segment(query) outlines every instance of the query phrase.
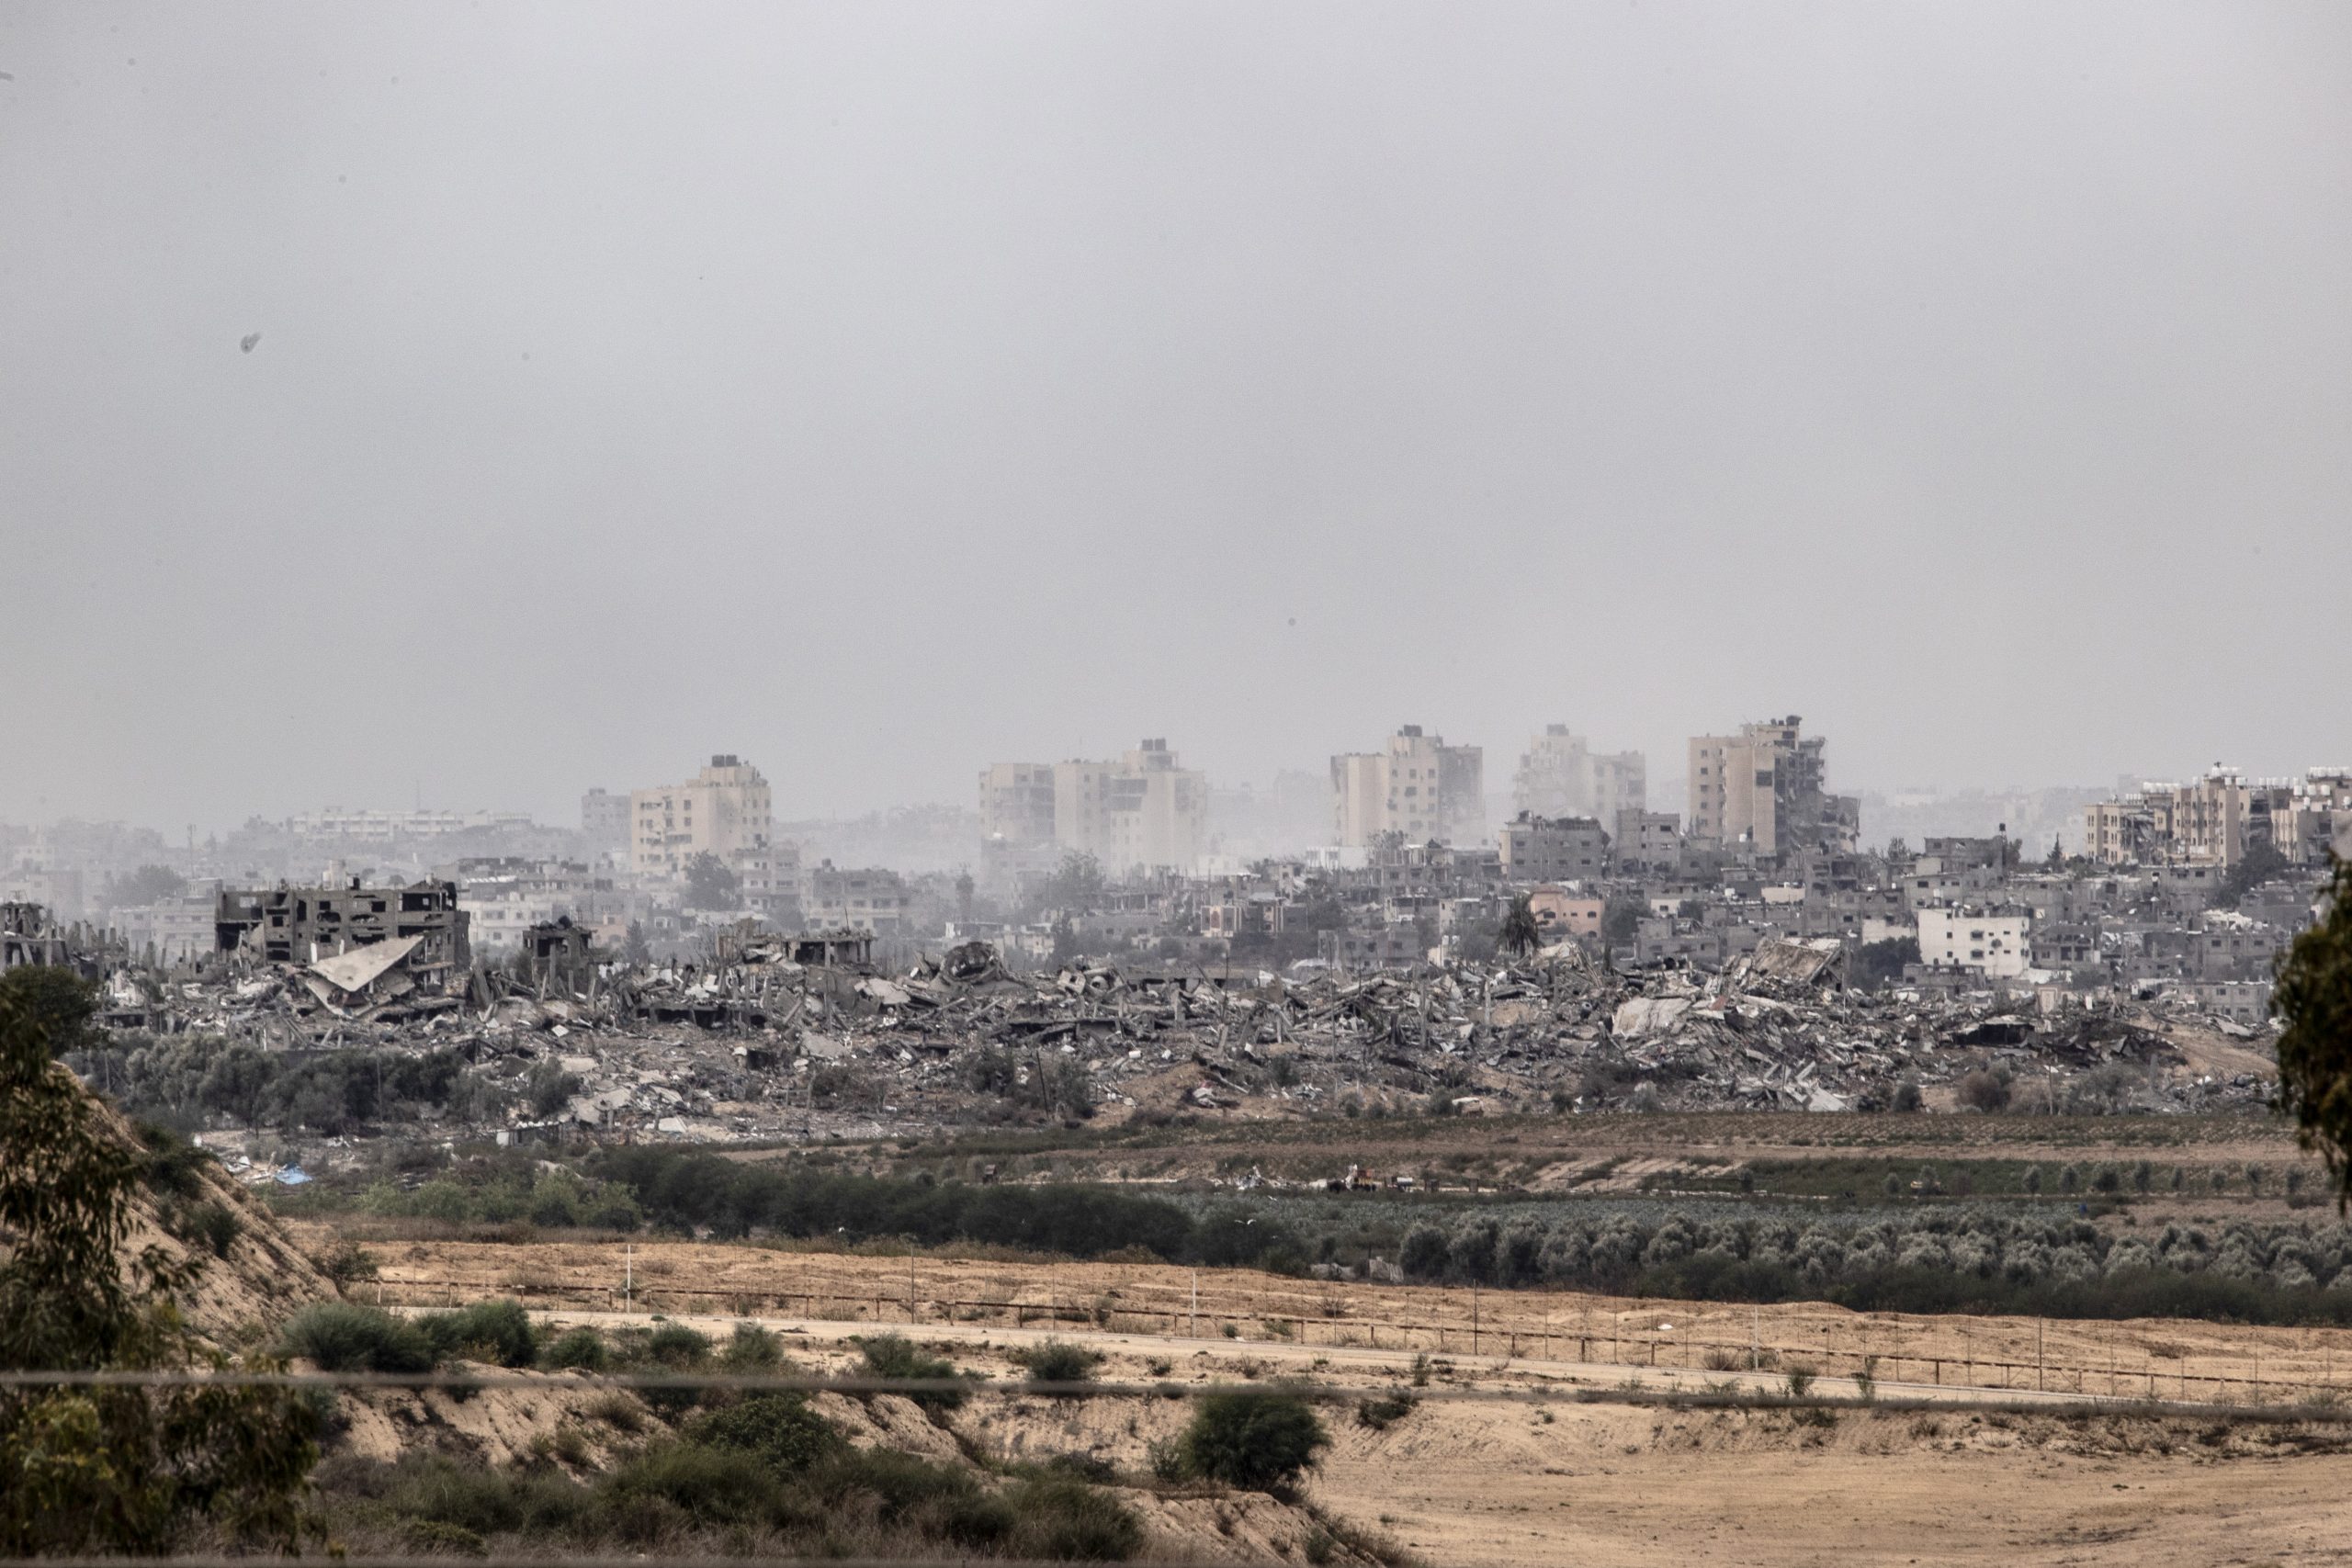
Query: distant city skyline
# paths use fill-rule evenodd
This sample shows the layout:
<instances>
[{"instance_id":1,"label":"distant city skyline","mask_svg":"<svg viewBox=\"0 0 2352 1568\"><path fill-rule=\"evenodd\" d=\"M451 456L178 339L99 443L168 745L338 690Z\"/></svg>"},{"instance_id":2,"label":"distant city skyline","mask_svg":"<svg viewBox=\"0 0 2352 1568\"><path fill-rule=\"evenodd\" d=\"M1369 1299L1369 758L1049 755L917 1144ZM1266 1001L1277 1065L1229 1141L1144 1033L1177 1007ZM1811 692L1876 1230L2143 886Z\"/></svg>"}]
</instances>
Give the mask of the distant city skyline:
<instances>
[{"instance_id":1,"label":"distant city skyline","mask_svg":"<svg viewBox=\"0 0 2352 1568\"><path fill-rule=\"evenodd\" d=\"M579 0L559 7L14 5L0 12L0 821L124 818L178 829L344 804L564 811L584 787L655 784L716 750L756 756L786 817L968 798L971 771L995 759L1108 757L1162 735L1212 781L1269 780L1416 723L1507 761L1547 722L1645 755L1665 786L1687 738L1792 711L1826 736L1838 789L2059 784L2352 762L2352 709L2336 688L2352 566L2351 8L2337 5L1638 6L647 6Z\"/></svg>"}]
</instances>

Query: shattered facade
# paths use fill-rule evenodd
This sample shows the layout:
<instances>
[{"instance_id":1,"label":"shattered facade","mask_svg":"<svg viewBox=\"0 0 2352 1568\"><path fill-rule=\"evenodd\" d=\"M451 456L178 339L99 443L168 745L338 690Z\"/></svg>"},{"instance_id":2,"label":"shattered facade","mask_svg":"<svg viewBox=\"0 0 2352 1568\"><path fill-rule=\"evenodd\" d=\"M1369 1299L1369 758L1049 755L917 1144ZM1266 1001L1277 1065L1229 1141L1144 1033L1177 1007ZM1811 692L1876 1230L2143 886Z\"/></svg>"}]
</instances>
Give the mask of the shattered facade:
<instances>
[{"instance_id":1,"label":"shattered facade","mask_svg":"<svg viewBox=\"0 0 2352 1568\"><path fill-rule=\"evenodd\" d=\"M1738 736L1695 736L1689 743L1689 838L1702 842L1746 848L1766 860L1794 852L1853 851L1860 830L1859 800L1828 795L1826 786L1826 738L1802 736L1799 716L1744 724Z\"/></svg>"},{"instance_id":2,"label":"shattered facade","mask_svg":"<svg viewBox=\"0 0 2352 1568\"><path fill-rule=\"evenodd\" d=\"M1016 762L994 763L979 774L979 805L984 858L994 851L991 882L1012 886L1037 874L1038 851L1050 844L1053 863L1068 852L1091 856L1114 875L1169 871L1189 874L1206 850L1210 791L1204 773L1182 768L1164 739L1148 738L1115 761L1072 760L1052 764Z\"/></svg>"},{"instance_id":3,"label":"shattered facade","mask_svg":"<svg viewBox=\"0 0 2352 1568\"><path fill-rule=\"evenodd\" d=\"M364 946L414 938L420 951L413 968L444 977L470 964L469 918L459 906L458 886L452 881L423 881L403 887L367 888L356 878L339 886L279 886L268 889L224 889L218 897L214 923L215 951L225 953L246 953L267 963L310 964Z\"/></svg>"},{"instance_id":4,"label":"shattered facade","mask_svg":"<svg viewBox=\"0 0 2352 1568\"><path fill-rule=\"evenodd\" d=\"M1419 725L1405 725L1390 739L1384 751L1335 755L1330 763L1336 842L1346 848L1368 847L1393 834L1411 842L1472 843L1486 837L1482 750L1475 746L1447 746L1441 736L1425 734Z\"/></svg>"},{"instance_id":5,"label":"shattered facade","mask_svg":"<svg viewBox=\"0 0 2352 1568\"><path fill-rule=\"evenodd\" d=\"M1587 740L1562 725L1548 725L1543 734L1532 738L1513 775L1513 809L1518 815L1550 818L1583 817L1612 824L1622 811L1645 809L1646 803L1646 765L1642 752L1598 753L1591 750Z\"/></svg>"}]
</instances>

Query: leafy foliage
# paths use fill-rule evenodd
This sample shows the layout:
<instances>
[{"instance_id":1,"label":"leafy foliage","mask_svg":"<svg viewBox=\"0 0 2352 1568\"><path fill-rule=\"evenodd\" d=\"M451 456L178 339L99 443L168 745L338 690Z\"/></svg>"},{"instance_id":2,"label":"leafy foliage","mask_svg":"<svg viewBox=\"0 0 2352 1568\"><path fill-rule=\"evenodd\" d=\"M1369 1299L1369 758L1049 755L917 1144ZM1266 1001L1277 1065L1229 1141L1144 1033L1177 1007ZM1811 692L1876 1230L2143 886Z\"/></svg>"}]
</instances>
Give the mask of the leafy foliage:
<instances>
[{"instance_id":1,"label":"leafy foliage","mask_svg":"<svg viewBox=\"0 0 2352 1568\"><path fill-rule=\"evenodd\" d=\"M423 1054L337 1050L300 1057L265 1051L254 1043L199 1035L159 1037L130 1035L77 1046L72 1065L85 1077L107 1083L127 1111L169 1124L198 1128L215 1117L251 1125L302 1127L333 1136L371 1121L424 1111L461 1111L481 1105L484 1086L456 1052L445 1049Z\"/></svg>"},{"instance_id":2,"label":"leafy foliage","mask_svg":"<svg viewBox=\"0 0 2352 1568\"><path fill-rule=\"evenodd\" d=\"M1033 1382L1078 1384L1090 1381L1104 1356L1085 1347L1056 1339L1048 1339L1037 1345L1012 1353Z\"/></svg>"},{"instance_id":3,"label":"leafy foliage","mask_svg":"<svg viewBox=\"0 0 2352 1568\"><path fill-rule=\"evenodd\" d=\"M416 1325L439 1357L459 1357L511 1368L531 1367L537 1358L537 1339L527 1313L519 1303L506 1300L474 1303L453 1312L428 1314Z\"/></svg>"},{"instance_id":4,"label":"leafy foliage","mask_svg":"<svg viewBox=\"0 0 2352 1568\"><path fill-rule=\"evenodd\" d=\"M969 1397L951 1361L924 1355L912 1342L899 1335L860 1337L855 1341L861 1352L864 1376L879 1379L938 1382L944 1385L936 1391L926 1389L906 1395L936 1417L960 1408Z\"/></svg>"},{"instance_id":5,"label":"leafy foliage","mask_svg":"<svg viewBox=\"0 0 2352 1568\"><path fill-rule=\"evenodd\" d=\"M1532 908L1532 895L1521 894L1512 902L1501 922L1497 940L1498 949L1504 953L1522 956L1532 953L1542 945L1542 932Z\"/></svg>"},{"instance_id":6,"label":"leafy foliage","mask_svg":"<svg viewBox=\"0 0 2352 1568\"><path fill-rule=\"evenodd\" d=\"M2237 864L2231 868L2215 893L2214 901L2219 908L2235 908L2250 891L2290 867L2285 855L2267 840L2257 840L2248 845Z\"/></svg>"},{"instance_id":7,"label":"leafy foliage","mask_svg":"<svg viewBox=\"0 0 2352 1568\"><path fill-rule=\"evenodd\" d=\"M1182 1438L1184 1456L1193 1473L1240 1487L1262 1491L1288 1483L1315 1462L1318 1451L1329 1444L1329 1433L1310 1404L1298 1395L1277 1389L1247 1389L1204 1395Z\"/></svg>"},{"instance_id":8,"label":"leafy foliage","mask_svg":"<svg viewBox=\"0 0 2352 1568\"><path fill-rule=\"evenodd\" d=\"M309 1360L323 1371L412 1373L430 1371L438 1360L434 1345L418 1325L372 1306L345 1303L324 1303L297 1312L281 1331L281 1345L286 1355Z\"/></svg>"},{"instance_id":9,"label":"leafy foliage","mask_svg":"<svg viewBox=\"0 0 2352 1568\"><path fill-rule=\"evenodd\" d=\"M141 864L127 876L109 882L105 891L104 900L109 908L118 908L153 905L180 898L188 892L188 883L185 877L168 866L157 863Z\"/></svg>"},{"instance_id":10,"label":"leafy foliage","mask_svg":"<svg viewBox=\"0 0 2352 1568\"><path fill-rule=\"evenodd\" d=\"M723 1237L742 1236L757 1226L785 1236L856 1238L902 1235L924 1245L964 1240L1090 1258L1136 1246L1172 1260L1249 1263L1275 1240L1262 1226L1236 1240L1248 1248L1238 1256L1172 1201L1085 1183L1046 1186L925 1184L730 1160L697 1151L642 1146L613 1150L594 1168L597 1175L631 1191L653 1224L683 1231L704 1227Z\"/></svg>"},{"instance_id":11,"label":"leafy foliage","mask_svg":"<svg viewBox=\"0 0 2352 1568\"><path fill-rule=\"evenodd\" d=\"M0 972L0 1004L13 1003L29 1026L41 1032L53 1057L87 1048L99 1039L91 1022L97 1007L97 987L71 970L47 964L28 964Z\"/></svg>"},{"instance_id":12,"label":"leafy foliage","mask_svg":"<svg viewBox=\"0 0 2352 1568\"><path fill-rule=\"evenodd\" d=\"M843 1450L846 1445L838 1433L808 1407L804 1398L795 1392L747 1396L696 1419L688 1433L695 1441L752 1453L777 1470L799 1473Z\"/></svg>"},{"instance_id":13,"label":"leafy foliage","mask_svg":"<svg viewBox=\"0 0 2352 1568\"><path fill-rule=\"evenodd\" d=\"M741 877L714 853L706 851L697 853L689 860L684 870L686 886L683 900L686 908L707 910L728 911L741 908Z\"/></svg>"},{"instance_id":14,"label":"leafy foliage","mask_svg":"<svg viewBox=\"0 0 2352 1568\"><path fill-rule=\"evenodd\" d=\"M284 1390L239 1387L67 1386L0 1390L0 1553L16 1557L71 1553L162 1553L206 1529L291 1548L297 1492L316 1455L312 1406ZM0 990L0 1232L10 1239L0 1270L0 1369L75 1371L227 1367L229 1359L198 1339L178 1316L175 1297L195 1279L201 1260L175 1264L152 1247L123 1266L131 1208L150 1159L51 1058L60 1045L41 993L17 983Z\"/></svg>"},{"instance_id":15,"label":"leafy foliage","mask_svg":"<svg viewBox=\"0 0 2352 1568\"><path fill-rule=\"evenodd\" d=\"M1854 983L1866 989L1878 990L1902 976L1907 965L1920 963L1920 952L1916 936L1893 938L1863 944L1855 952L1851 973Z\"/></svg>"},{"instance_id":16,"label":"leafy foliage","mask_svg":"<svg viewBox=\"0 0 2352 1568\"><path fill-rule=\"evenodd\" d=\"M2282 1026L2278 1046L2281 1104L2297 1121L2302 1144L2321 1152L2336 1184L2340 1202L2352 1201L2352 862L2333 860L2324 918L2297 936L2279 965L2271 1005Z\"/></svg>"}]
</instances>

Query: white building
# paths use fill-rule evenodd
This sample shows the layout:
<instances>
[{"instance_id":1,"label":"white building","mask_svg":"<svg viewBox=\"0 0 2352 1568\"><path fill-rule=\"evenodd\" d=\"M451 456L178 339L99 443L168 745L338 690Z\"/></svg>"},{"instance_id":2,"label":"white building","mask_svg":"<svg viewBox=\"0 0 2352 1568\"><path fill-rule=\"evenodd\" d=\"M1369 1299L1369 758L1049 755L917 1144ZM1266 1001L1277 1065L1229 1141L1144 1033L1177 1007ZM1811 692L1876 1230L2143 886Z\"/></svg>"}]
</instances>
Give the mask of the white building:
<instances>
[{"instance_id":1,"label":"white building","mask_svg":"<svg viewBox=\"0 0 2352 1568\"><path fill-rule=\"evenodd\" d=\"M2021 976L2029 966L2029 942L2032 917L2022 913L1991 914L1962 906L1918 908L1916 915L1920 962L1927 966L1970 969L1993 979Z\"/></svg>"}]
</instances>

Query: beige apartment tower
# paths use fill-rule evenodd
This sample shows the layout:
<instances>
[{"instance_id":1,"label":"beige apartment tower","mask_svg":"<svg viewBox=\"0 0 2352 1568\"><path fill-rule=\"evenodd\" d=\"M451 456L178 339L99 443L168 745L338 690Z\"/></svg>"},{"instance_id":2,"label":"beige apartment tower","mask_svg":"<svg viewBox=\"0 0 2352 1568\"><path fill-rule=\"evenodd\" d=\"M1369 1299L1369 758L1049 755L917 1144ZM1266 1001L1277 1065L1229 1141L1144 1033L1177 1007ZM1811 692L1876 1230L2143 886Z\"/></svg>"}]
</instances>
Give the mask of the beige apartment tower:
<instances>
[{"instance_id":1,"label":"beige apartment tower","mask_svg":"<svg viewBox=\"0 0 2352 1568\"><path fill-rule=\"evenodd\" d=\"M1406 725L1391 737L1383 751L1335 755L1330 762L1335 832L1340 847L1364 847L1388 833L1399 834L1410 844L1435 840L1466 846L1486 837L1482 750L1475 746L1449 746L1417 725Z\"/></svg>"},{"instance_id":2,"label":"beige apartment tower","mask_svg":"<svg viewBox=\"0 0 2352 1568\"><path fill-rule=\"evenodd\" d=\"M740 852L768 847L772 830L770 786L757 770L732 754L717 754L693 781L630 792L631 869L641 875L678 875L696 854L707 852L732 865Z\"/></svg>"},{"instance_id":3,"label":"beige apartment tower","mask_svg":"<svg viewBox=\"0 0 2352 1568\"><path fill-rule=\"evenodd\" d=\"M1802 736L1799 716L1745 724L1736 736L1697 736L1689 740L1687 838L1693 842L1744 847L1768 859L1795 852L1851 850L1859 827L1858 803L1850 797L1830 796L1826 790L1826 738Z\"/></svg>"},{"instance_id":4,"label":"beige apartment tower","mask_svg":"<svg viewBox=\"0 0 2352 1568\"><path fill-rule=\"evenodd\" d=\"M1113 875L1164 870L1188 874L1194 868L1206 842L1208 789L1204 773L1182 768L1164 739L1147 739L1114 761L1072 760L1052 764L1014 762L994 763L978 775L983 842L1022 847L1052 844L1066 852L1091 855Z\"/></svg>"}]
</instances>

